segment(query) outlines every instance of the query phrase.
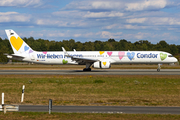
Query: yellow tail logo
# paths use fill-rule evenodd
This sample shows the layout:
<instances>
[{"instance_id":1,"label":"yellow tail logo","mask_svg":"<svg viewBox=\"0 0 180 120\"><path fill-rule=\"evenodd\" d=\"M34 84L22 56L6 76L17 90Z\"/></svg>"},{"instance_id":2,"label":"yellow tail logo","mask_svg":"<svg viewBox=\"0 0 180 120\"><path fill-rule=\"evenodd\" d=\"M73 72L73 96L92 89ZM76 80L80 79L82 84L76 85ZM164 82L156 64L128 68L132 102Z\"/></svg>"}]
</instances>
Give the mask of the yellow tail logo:
<instances>
[{"instance_id":1,"label":"yellow tail logo","mask_svg":"<svg viewBox=\"0 0 180 120\"><path fill-rule=\"evenodd\" d=\"M16 38L17 37L13 36L10 38L10 41L13 47L18 51L21 47L23 43L23 41L20 37Z\"/></svg>"}]
</instances>

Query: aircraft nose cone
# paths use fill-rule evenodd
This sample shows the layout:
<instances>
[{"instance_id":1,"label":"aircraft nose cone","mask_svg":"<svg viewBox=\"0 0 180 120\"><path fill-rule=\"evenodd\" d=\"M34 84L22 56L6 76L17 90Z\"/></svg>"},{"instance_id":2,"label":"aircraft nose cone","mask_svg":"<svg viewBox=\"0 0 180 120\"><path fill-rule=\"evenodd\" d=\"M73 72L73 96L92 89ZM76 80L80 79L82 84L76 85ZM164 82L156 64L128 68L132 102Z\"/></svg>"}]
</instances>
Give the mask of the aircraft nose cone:
<instances>
[{"instance_id":1,"label":"aircraft nose cone","mask_svg":"<svg viewBox=\"0 0 180 120\"><path fill-rule=\"evenodd\" d=\"M177 58L174 58L174 62L178 62Z\"/></svg>"}]
</instances>

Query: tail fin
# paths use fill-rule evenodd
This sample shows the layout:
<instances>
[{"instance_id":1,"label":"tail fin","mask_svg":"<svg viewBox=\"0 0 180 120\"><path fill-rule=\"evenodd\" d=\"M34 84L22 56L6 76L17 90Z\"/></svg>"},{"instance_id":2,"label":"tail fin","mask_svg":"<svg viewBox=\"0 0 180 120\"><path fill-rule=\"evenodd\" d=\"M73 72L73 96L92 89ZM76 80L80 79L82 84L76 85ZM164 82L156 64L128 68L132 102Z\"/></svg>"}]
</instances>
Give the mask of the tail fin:
<instances>
[{"instance_id":1,"label":"tail fin","mask_svg":"<svg viewBox=\"0 0 180 120\"><path fill-rule=\"evenodd\" d=\"M28 52L32 52L33 51L20 37L12 30L5 30L6 33L10 42L11 46L13 50L14 54L26 54Z\"/></svg>"}]
</instances>

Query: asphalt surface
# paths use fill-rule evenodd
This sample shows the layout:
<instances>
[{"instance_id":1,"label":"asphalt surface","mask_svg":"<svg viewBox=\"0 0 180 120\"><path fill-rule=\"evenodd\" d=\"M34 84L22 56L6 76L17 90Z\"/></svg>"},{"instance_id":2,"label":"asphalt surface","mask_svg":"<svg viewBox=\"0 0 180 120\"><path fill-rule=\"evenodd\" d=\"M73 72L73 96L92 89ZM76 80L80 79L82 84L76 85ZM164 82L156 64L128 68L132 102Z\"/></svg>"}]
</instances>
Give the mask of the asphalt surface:
<instances>
[{"instance_id":1,"label":"asphalt surface","mask_svg":"<svg viewBox=\"0 0 180 120\"><path fill-rule=\"evenodd\" d=\"M70 113L115 113L132 114L180 114L180 107L142 107L124 106L53 106L52 108L52 112ZM24 112L48 112L48 106L38 105L20 105L19 107L19 111Z\"/></svg>"},{"instance_id":2,"label":"asphalt surface","mask_svg":"<svg viewBox=\"0 0 180 120\"><path fill-rule=\"evenodd\" d=\"M107 69L105 70L101 69L98 69L90 71L85 71L85 72L81 70L0 70L0 75L11 75L16 74L16 75L20 74L27 75L180 75L180 69L161 69L160 73L159 71L158 73L156 69Z\"/></svg>"}]
</instances>

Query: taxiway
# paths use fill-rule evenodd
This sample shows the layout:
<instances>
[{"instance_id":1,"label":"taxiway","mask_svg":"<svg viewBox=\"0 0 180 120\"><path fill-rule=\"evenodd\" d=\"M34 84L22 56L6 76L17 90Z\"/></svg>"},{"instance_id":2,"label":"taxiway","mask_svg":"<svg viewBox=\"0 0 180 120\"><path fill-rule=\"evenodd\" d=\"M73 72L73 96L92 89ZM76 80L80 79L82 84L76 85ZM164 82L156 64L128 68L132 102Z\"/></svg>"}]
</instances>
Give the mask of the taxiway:
<instances>
[{"instance_id":1,"label":"taxiway","mask_svg":"<svg viewBox=\"0 0 180 120\"><path fill-rule=\"evenodd\" d=\"M52 112L70 113L112 113L110 114L115 113L132 114L180 114L180 107L154 107L130 106L53 106L52 108ZM19 111L24 112L48 112L48 106L38 105L20 105L19 107Z\"/></svg>"}]
</instances>

